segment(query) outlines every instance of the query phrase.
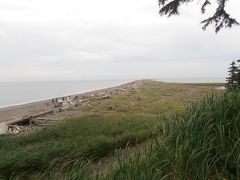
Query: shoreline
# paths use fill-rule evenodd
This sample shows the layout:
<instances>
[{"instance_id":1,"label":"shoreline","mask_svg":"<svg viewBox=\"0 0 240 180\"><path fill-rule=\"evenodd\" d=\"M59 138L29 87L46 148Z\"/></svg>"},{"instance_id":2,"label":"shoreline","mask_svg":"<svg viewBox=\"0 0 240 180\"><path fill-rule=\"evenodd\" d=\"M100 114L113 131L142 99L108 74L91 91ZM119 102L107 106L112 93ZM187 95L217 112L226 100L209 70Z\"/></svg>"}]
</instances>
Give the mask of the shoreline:
<instances>
[{"instance_id":1,"label":"shoreline","mask_svg":"<svg viewBox=\"0 0 240 180\"><path fill-rule=\"evenodd\" d=\"M0 110L4 109L13 108L18 106L22 106L30 104L40 103L41 102L50 100L54 98L65 97L71 96L78 95L86 93L88 93L101 90L105 89L112 88L126 84L136 81L138 81L139 80L130 80L128 81L127 81L123 83L116 84L111 86L105 87L96 88L85 90L78 92L67 93L63 95L55 96L48 97L40 99L32 100L24 102L22 102L10 105L4 106L0 106ZM140 79L139 82L140 81L141 81Z\"/></svg>"},{"instance_id":2,"label":"shoreline","mask_svg":"<svg viewBox=\"0 0 240 180\"><path fill-rule=\"evenodd\" d=\"M51 108L52 99L56 98L65 97L63 98L70 97L76 97L74 96L82 97L86 97L97 96L98 93L102 93L108 91L113 91L117 89L125 88L132 85L136 84L141 83L146 80L134 80L136 81L131 81L123 84L117 85L110 87L93 90L77 93L72 94L68 95L61 96L59 97L49 98L42 100L16 105L5 107L0 108L0 123L5 122L11 121L17 118L31 115L36 113L43 112L50 109Z\"/></svg>"}]
</instances>

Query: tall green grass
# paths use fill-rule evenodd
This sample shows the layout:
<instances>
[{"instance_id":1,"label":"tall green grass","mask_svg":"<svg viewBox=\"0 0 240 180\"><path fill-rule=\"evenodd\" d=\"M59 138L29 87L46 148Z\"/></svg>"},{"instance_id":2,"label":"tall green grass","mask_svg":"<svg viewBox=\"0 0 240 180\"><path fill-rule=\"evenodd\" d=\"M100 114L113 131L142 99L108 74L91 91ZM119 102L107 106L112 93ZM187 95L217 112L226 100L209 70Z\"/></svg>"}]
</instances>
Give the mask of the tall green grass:
<instances>
[{"instance_id":1,"label":"tall green grass","mask_svg":"<svg viewBox=\"0 0 240 180\"><path fill-rule=\"evenodd\" d=\"M148 151L142 154L137 153L134 158L124 157L120 157L118 168L112 172L107 177L107 179L136 179L140 180L165 179L195 180L218 179L240 179L240 92L230 92L223 95L215 95L209 96L187 108L185 112L176 114L164 122L164 129L163 142L159 143L155 142L148 150Z\"/></svg>"},{"instance_id":2,"label":"tall green grass","mask_svg":"<svg viewBox=\"0 0 240 180\"><path fill-rule=\"evenodd\" d=\"M128 114L113 114L105 116L93 116L67 120L52 127L45 128L36 132L26 135L7 137L0 137L0 179L37 179L44 179L52 177L54 179L59 179L64 177L68 174L71 174L77 177L85 175L87 173L85 168L89 162L95 161L105 156L119 148L125 147L128 144L133 144L138 143L150 137L151 135L151 129L155 127L160 120L156 117L141 116Z\"/></svg>"}]
</instances>

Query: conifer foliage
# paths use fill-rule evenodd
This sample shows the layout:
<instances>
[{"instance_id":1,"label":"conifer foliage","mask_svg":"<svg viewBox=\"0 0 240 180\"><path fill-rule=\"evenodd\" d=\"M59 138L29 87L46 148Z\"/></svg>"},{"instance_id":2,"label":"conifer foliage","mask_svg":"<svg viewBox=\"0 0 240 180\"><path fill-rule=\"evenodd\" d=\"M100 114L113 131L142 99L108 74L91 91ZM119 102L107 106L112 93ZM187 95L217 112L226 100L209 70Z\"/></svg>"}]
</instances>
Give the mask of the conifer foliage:
<instances>
[{"instance_id":1,"label":"conifer foliage","mask_svg":"<svg viewBox=\"0 0 240 180\"><path fill-rule=\"evenodd\" d=\"M217 0L217 7L214 14L210 17L206 19L201 22L203 25L203 30L205 30L209 25L213 25L215 28L216 33L223 28L230 28L235 25L240 25L240 24L236 19L232 18L228 12L226 10L226 3L229 1L227 0ZM162 15L166 15L170 16L175 15L179 15L179 7L183 4L188 4L189 2L196 1L194 0L158 0L160 8L159 14ZM211 6L213 2L212 1L214 0L203 0L203 2L201 5L201 10L202 14L205 14L207 5L208 6ZM200 2L201 4L201 1L198 1L198 3Z\"/></svg>"},{"instance_id":2,"label":"conifer foliage","mask_svg":"<svg viewBox=\"0 0 240 180\"><path fill-rule=\"evenodd\" d=\"M229 69L228 73L229 71L229 75L226 79L227 83L226 84L226 88L230 90L233 89L239 88L240 86L240 59L235 62L234 60L230 65Z\"/></svg>"}]
</instances>

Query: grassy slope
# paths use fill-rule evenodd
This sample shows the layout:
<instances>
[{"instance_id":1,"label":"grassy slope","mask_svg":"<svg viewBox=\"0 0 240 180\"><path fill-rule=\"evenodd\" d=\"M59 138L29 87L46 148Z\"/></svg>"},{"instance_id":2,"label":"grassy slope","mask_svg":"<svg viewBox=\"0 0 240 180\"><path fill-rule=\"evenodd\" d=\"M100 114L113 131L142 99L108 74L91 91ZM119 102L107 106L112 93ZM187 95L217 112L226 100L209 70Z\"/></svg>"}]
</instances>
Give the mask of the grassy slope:
<instances>
[{"instance_id":1,"label":"grassy slope","mask_svg":"<svg viewBox=\"0 0 240 180\"><path fill-rule=\"evenodd\" d=\"M112 172L108 177L108 179L136 179L140 180L153 179L183 179L190 180L194 179L198 180L219 179L240 179L240 93L235 92L224 95L208 97L193 105L187 108L185 112L170 117L166 122L164 128L164 140L160 144L154 143L145 154L136 154L134 158L124 157L120 158L119 167Z\"/></svg>"},{"instance_id":2,"label":"grassy slope","mask_svg":"<svg viewBox=\"0 0 240 180\"><path fill-rule=\"evenodd\" d=\"M27 136L10 137L6 138L0 138L0 142L1 146L0 151L0 174L6 178L11 176L13 172L24 175L39 172L43 173L48 169L51 163L53 167L68 164L74 164L79 162L77 161L95 160L106 155L115 149L126 146L126 143L135 143L143 140L149 137L152 128L156 125L158 121L155 117L151 118L142 116L124 116L112 114L104 117L95 116L78 119L73 119L52 127L46 128L40 131ZM49 170L54 171L51 167Z\"/></svg>"},{"instance_id":3,"label":"grassy slope","mask_svg":"<svg viewBox=\"0 0 240 180\"><path fill-rule=\"evenodd\" d=\"M61 169L62 174L66 174L65 170L69 172L69 168L73 169L77 168L77 172L82 172L78 169L82 167L90 161L96 160L112 152L117 148L124 147L129 143L136 143L145 140L151 135L152 129L157 128L161 128L162 116L168 115L172 112L178 110L182 110L184 106L197 99L203 95L211 93L212 89L211 85L202 85L193 84L189 85L179 84L172 84L146 81L140 89L123 94L120 93L112 98L103 100L93 98L88 106L81 109L83 111L102 114L97 116L88 116L69 120L51 127L46 128L28 135L24 135L13 137L0 137L0 175L5 179L12 177L13 179L20 178L25 179L42 175L52 176L59 175L59 169ZM112 112L106 112L106 109L111 106Z\"/></svg>"}]
</instances>

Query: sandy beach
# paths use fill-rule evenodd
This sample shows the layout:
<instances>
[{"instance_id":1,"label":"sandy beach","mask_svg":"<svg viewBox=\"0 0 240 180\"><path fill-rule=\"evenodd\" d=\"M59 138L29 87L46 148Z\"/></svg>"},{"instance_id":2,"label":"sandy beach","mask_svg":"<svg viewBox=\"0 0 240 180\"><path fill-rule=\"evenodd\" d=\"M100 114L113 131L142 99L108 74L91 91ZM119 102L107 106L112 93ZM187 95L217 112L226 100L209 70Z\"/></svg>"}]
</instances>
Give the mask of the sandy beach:
<instances>
[{"instance_id":1,"label":"sandy beach","mask_svg":"<svg viewBox=\"0 0 240 180\"><path fill-rule=\"evenodd\" d=\"M21 118L33 115L39 113L47 111L52 109L55 110L57 109L52 104L52 99L48 99L42 101L34 102L26 104L8 107L2 108L0 110L0 123L5 122L7 123L15 120ZM134 81L125 84L113 87L106 88L104 89L98 90L82 93L65 96L63 97L75 98L73 97L78 97L78 99L88 99L89 97L98 96L108 96L112 95L117 92L122 91L126 91L132 89L134 89L139 87L143 81ZM58 117L64 118L70 114L74 114L79 115L80 112L75 112L75 111L71 113L61 113Z\"/></svg>"}]
</instances>

